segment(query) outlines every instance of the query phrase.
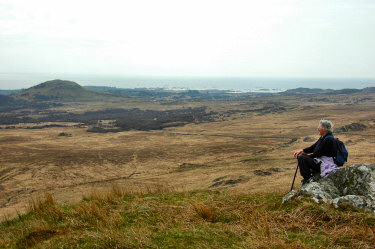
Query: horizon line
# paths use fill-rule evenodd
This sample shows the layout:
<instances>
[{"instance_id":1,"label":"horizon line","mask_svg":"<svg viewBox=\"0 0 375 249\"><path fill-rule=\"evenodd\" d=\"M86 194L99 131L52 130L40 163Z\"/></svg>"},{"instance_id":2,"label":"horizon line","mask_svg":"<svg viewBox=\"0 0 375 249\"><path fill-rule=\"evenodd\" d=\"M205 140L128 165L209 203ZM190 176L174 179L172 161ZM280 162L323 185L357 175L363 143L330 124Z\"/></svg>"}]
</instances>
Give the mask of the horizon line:
<instances>
[{"instance_id":1,"label":"horizon line","mask_svg":"<svg viewBox=\"0 0 375 249\"><path fill-rule=\"evenodd\" d=\"M115 74L111 74L103 73L105 74L93 73L52 73L42 72L44 73L38 72L1 72L0 70L0 74L17 75L49 75L54 76L52 75L61 76L65 75L68 76L83 76L88 77L86 76L99 77L107 77L132 78L224 78L231 79L229 78L248 79L298 79L315 80L313 79L320 80L340 80L346 79L350 80L352 79L375 80L375 76L371 77L339 77L333 76L329 77L303 76L243 76L239 75L235 76L225 75L174 75L139 75L141 74L133 75Z\"/></svg>"}]
</instances>

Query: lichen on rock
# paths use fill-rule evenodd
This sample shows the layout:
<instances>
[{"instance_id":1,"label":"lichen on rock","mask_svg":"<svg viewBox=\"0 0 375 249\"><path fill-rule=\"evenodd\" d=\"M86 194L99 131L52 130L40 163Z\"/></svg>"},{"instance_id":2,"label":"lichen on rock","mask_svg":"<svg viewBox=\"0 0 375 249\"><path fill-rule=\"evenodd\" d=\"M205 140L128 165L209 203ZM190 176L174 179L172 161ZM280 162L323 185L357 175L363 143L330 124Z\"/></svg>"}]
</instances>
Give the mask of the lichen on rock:
<instances>
[{"instance_id":1,"label":"lichen on rock","mask_svg":"<svg viewBox=\"0 0 375 249\"><path fill-rule=\"evenodd\" d=\"M350 205L370 211L375 213L375 164L359 164L339 169L328 176L317 181L304 185L298 190L294 190L284 196L283 203L287 203L294 199L298 201L309 197L318 203L328 203L337 208L342 205Z\"/></svg>"}]
</instances>

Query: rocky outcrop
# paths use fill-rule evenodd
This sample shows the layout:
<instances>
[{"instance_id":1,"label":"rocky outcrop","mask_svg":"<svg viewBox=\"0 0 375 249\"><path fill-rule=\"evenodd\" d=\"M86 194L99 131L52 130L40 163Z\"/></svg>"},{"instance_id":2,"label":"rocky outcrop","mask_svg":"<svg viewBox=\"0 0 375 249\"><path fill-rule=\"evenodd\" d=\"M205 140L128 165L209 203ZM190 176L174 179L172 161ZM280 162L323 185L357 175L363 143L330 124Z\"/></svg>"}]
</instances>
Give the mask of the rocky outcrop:
<instances>
[{"instance_id":1,"label":"rocky outcrop","mask_svg":"<svg viewBox=\"0 0 375 249\"><path fill-rule=\"evenodd\" d=\"M351 123L353 124L343 126L337 129L335 129L335 132L338 133L344 132L357 131L362 131L366 129L367 127L366 125L359 123Z\"/></svg>"},{"instance_id":2,"label":"rocky outcrop","mask_svg":"<svg viewBox=\"0 0 375 249\"><path fill-rule=\"evenodd\" d=\"M339 206L350 205L370 211L375 213L375 164L361 164L357 165L353 165L349 167L339 169L327 177L311 183L304 185L298 190L293 190L283 197L283 203L287 203L294 199L297 200L301 200L309 197L318 203L329 203L338 208Z\"/></svg>"}]
</instances>

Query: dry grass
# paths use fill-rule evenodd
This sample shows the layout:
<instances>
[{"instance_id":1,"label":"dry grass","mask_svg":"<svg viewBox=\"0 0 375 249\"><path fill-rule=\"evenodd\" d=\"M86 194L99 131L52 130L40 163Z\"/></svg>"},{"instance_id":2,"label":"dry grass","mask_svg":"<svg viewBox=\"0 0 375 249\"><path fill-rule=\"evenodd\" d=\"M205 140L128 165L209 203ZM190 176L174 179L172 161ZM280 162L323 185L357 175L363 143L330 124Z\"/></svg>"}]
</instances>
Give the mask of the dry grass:
<instances>
[{"instance_id":1,"label":"dry grass","mask_svg":"<svg viewBox=\"0 0 375 249\"><path fill-rule=\"evenodd\" d=\"M373 248L375 244L375 218L374 214L353 209L349 210L338 210L326 205L320 206L312 202L292 203L288 205L281 205L281 194L235 194L222 191L199 191L177 192L170 190L166 192L143 190L137 193L115 187L109 191L98 191L84 198L81 203L71 206L57 206L49 194L42 199L33 203L33 211L16 219L0 223L0 247L15 248L35 247L40 248L107 248ZM56 217L52 219L40 213L42 210L50 214L52 205L62 211L62 218Z\"/></svg>"},{"instance_id":2,"label":"dry grass","mask_svg":"<svg viewBox=\"0 0 375 249\"><path fill-rule=\"evenodd\" d=\"M52 193L59 203L77 203L83 195L89 195L93 188L103 192L114 184L127 189L146 189L150 186L149 192L155 192L155 185L161 186L159 192L167 191L163 187L183 190L206 189L226 189L230 191L247 193L264 192L285 192L289 190L294 173L296 162L292 157L293 151L311 144L302 140L308 136L317 139L316 127L319 118L330 118L337 127L355 122L360 122L368 126L367 130L353 134L338 135L343 142L352 141L346 144L350 154L348 164L357 163L370 163L374 161L375 137L366 135L375 135L375 123L373 119L374 102L368 101L361 104L354 104L361 96L332 96L333 103L323 103L309 102L299 97L281 97L277 100L285 103L287 111L280 113L270 113L246 112L246 110L260 108L273 99L264 98L236 101L207 101L182 103L187 107L207 106L209 110L224 112L231 110L240 111L231 114L225 113L215 122L194 124L157 131L144 132L134 131L106 134L87 133L85 128L65 127L48 128L40 130L12 129L0 129L0 216L17 217L16 209L21 214L26 212L27 200L41 195L46 191ZM73 137L58 137L61 132L71 133ZM155 103L153 109L168 108ZM149 108L153 103L143 103L144 107ZM89 106L79 106L78 109L89 109ZM102 103L92 103L98 109ZM299 187L299 176L296 180L296 187ZM169 108L182 108L176 105ZM128 105L142 104L133 102Z\"/></svg>"},{"instance_id":3,"label":"dry grass","mask_svg":"<svg viewBox=\"0 0 375 249\"><path fill-rule=\"evenodd\" d=\"M29 202L29 206L28 208L29 212L35 212L36 214L44 219L47 219L57 221L64 219L64 215L61 209L57 206L55 201L53 197L50 193L46 192L44 198L31 199Z\"/></svg>"},{"instance_id":4,"label":"dry grass","mask_svg":"<svg viewBox=\"0 0 375 249\"><path fill-rule=\"evenodd\" d=\"M211 207L208 206L203 203L193 203L192 205L194 210L198 215L199 216L205 220L213 223L214 222L216 221L216 217L215 210Z\"/></svg>"}]
</instances>

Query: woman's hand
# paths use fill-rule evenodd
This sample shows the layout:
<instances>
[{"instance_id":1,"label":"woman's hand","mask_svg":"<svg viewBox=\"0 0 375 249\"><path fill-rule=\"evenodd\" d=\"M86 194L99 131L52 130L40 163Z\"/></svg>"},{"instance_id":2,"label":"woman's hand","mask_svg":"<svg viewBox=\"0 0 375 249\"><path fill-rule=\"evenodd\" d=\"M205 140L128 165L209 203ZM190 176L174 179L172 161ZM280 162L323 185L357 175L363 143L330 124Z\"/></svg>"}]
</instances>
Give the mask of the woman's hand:
<instances>
[{"instance_id":1,"label":"woman's hand","mask_svg":"<svg viewBox=\"0 0 375 249\"><path fill-rule=\"evenodd\" d=\"M294 152L294 156L293 154L294 158L295 158L300 155L304 153L302 149L299 150Z\"/></svg>"}]
</instances>

